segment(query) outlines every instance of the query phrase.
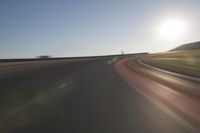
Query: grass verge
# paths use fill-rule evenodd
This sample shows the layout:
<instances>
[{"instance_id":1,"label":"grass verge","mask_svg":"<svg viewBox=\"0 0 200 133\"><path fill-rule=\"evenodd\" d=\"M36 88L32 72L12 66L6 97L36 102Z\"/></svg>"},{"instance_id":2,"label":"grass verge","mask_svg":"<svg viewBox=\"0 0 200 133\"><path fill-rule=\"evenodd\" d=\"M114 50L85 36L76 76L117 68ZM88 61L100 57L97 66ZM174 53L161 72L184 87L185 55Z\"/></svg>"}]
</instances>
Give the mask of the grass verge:
<instances>
[{"instance_id":1,"label":"grass verge","mask_svg":"<svg viewBox=\"0 0 200 133\"><path fill-rule=\"evenodd\" d=\"M152 54L147 56L142 59L145 63L164 69L175 72L187 75L194 77L200 78L200 49L196 50L178 51L173 52L169 52L156 54Z\"/></svg>"}]
</instances>

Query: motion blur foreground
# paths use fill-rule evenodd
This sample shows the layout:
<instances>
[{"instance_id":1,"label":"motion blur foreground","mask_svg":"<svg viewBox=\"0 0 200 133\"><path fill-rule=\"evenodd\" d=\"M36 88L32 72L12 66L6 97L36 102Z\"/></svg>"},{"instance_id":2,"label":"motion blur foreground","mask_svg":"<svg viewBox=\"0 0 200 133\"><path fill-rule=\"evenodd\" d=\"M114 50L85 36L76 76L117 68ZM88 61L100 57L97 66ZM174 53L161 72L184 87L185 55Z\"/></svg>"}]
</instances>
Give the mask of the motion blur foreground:
<instances>
[{"instance_id":1,"label":"motion blur foreground","mask_svg":"<svg viewBox=\"0 0 200 133\"><path fill-rule=\"evenodd\" d=\"M96 57L78 58L50 58L19 60L1 60L0 67L0 133L84 133L177 133L198 133L200 128L200 89L200 68L199 63L200 52L198 48L196 49L190 49L178 50L164 53L150 54L145 53L137 54Z\"/></svg>"}]
</instances>

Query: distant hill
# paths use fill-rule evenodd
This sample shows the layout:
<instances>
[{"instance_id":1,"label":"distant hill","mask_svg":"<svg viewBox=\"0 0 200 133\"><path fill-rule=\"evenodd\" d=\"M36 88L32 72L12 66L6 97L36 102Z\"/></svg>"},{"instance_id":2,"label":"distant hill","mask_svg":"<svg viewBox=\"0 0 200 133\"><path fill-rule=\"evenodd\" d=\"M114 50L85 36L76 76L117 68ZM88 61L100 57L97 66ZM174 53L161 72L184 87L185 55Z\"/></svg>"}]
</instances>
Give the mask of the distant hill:
<instances>
[{"instance_id":1,"label":"distant hill","mask_svg":"<svg viewBox=\"0 0 200 133\"><path fill-rule=\"evenodd\" d=\"M171 50L171 51L175 51L188 50L200 49L200 41L198 42L191 43L187 44L184 44L176 48Z\"/></svg>"}]
</instances>

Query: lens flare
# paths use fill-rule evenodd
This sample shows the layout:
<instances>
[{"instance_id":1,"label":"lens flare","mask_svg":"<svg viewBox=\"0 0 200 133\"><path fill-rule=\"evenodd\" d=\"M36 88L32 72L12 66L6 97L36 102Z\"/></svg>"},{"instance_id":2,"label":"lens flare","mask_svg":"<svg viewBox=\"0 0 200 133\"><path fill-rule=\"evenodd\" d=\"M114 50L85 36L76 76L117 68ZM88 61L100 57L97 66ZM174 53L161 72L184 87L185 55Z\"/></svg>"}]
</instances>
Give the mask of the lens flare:
<instances>
[{"instance_id":1,"label":"lens flare","mask_svg":"<svg viewBox=\"0 0 200 133\"><path fill-rule=\"evenodd\" d=\"M182 37L186 31L186 25L185 21L178 19L169 19L171 20L164 21L161 25L159 29L160 36L164 39L170 41L174 41Z\"/></svg>"}]
</instances>

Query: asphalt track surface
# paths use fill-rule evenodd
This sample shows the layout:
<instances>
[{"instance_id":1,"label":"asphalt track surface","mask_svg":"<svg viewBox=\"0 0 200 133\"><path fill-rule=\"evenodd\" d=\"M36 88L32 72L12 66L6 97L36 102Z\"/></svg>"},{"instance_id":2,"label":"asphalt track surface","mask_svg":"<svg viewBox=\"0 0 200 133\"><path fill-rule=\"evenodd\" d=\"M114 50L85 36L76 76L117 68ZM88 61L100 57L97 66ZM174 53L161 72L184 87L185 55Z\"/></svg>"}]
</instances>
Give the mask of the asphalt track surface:
<instances>
[{"instance_id":1,"label":"asphalt track surface","mask_svg":"<svg viewBox=\"0 0 200 133\"><path fill-rule=\"evenodd\" d=\"M114 67L114 63L108 59L99 59L97 60L56 63L39 67L31 67L29 68L0 73L0 132L3 133L184 133L189 131L155 104L142 95L119 76Z\"/></svg>"}]
</instances>

